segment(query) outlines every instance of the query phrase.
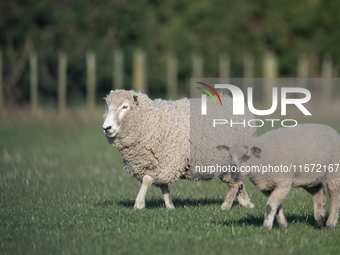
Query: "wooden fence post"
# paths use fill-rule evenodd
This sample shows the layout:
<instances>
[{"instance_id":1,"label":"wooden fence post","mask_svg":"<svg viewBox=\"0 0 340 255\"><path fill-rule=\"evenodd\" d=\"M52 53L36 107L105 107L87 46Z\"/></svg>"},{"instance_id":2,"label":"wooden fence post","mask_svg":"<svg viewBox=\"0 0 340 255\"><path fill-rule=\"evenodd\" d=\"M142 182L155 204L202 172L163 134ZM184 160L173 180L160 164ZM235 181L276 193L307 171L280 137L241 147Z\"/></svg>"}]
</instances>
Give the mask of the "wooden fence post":
<instances>
[{"instance_id":1,"label":"wooden fence post","mask_svg":"<svg viewBox=\"0 0 340 255\"><path fill-rule=\"evenodd\" d=\"M301 53L298 57L298 63L297 74L298 78L308 78L309 74L309 62L307 54Z\"/></svg>"},{"instance_id":2,"label":"wooden fence post","mask_svg":"<svg viewBox=\"0 0 340 255\"><path fill-rule=\"evenodd\" d=\"M275 87L275 83L274 85L275 80L270 78L277 78L278 76L278 62L275 53L269 50L266 50L264 54L263 63L263 78L267 79L264 79L263 96L263 101L264 105L270 107L272 104L272 99L273 101L272 94L272 88Z\"/></svg>"},{"instance_id":3,"label":"wooden fence post","mask_svg":"<svg viewBox=\"0 0 340 255\"><path fill-rule=\"evenodd\" d=\"M58 108L60 113L63 114L66 112L66 99L67 81L67 57L65 53L66 52L60 51L58 57Z\"/></svg>"},{"instance_id":4,"label":"wooden fence post","mask_svg":"<svg viewBox=\"0 0 340 255\"><path fill-rule=\"evenodd\" d=\"M339 69L338 65L334 65L332 73L332 77L334 78L338 78L338 73Z\"/></svg>"},{"instance_id":5,"label":"wooden fence post","mask_svg":"<svg viewBox=\"0 0 340 255\"><path fill-rule=\"evenodd\" d=\"M192 78L203 78L203 59L201 55L197 53L194 53L192 56L192 67L193 65L192 72Z\"/></svg>"},{"instance_id":6,"label":"wooden fence post","mask_svg":"<svg viewBox=\"0 0 340 255\"><path fill-rule=\"evenodd\" d=\"M300 53L298 57L297 76L299 79L298 84L299 82L298 87L307 88L308 84L307 83L307 79L305 79L309 77L309 62L308 55L304 53Z\"/></svg>"},{"instance_id":7,"label":"wooden fence post","mask_svg":"<svg viewBox=\"0 0 340 255\"><path fill-rule=\"evenodd\" d=\"M192 56L192 78L203 78L203 59L201 54L197 53L193 53ZM201 96L201 91L200 91L194 87L195 88L191 88L190 95L191 98L196 98Z\"/></svg>"},{"instance_id":8,"label":"wooden fence post","mask_svg":"<svg viewBox=\"0 0 340 255\"><path fill-rule=\"evenodd\" d=\"M142 49L138 48L134 50L133 65L133 89L137 92L141 91L142 93L146 93L148 92L147 88L146 79L146 55Z\"/></svg>"},{"instance_id":9,"label":"wooden fence post","mask_svg":"<svg viewBox=\"0 0 340 255\"><path fill-rule=\"evenodd\" d=\"M0 48L0 114L3 110L3 60L2 51Z\"/></svg>"},{"instance_id":10,"label":"wooden fence post","mask_svg":"<svg viewBox=\"0 0 340 255\"><path fill-rule=\"evenodd\" d=\"M118 49L115 49L114 52L113 56L114 62L113 68L114 68L113 72L114 76L113 83L113 89L122 89L123 87L123 83L124 65L124 56L122 50Z\"/></svg>"},{"instance_id":11,"label":"wooden fence post","mask_svg":"<svg viewBox=\"0 0 340 255\"><path fill-rule=\"evenodd\" d=\"M38 108L38 61L36 52L32 51L30 54L29 62L30 64L30 95L31 105L31 109L34 113Z\"/></svg>"},{"instance_id":12,"label":"wooden fence post","mask_svg":"<svg viewBox=\"0 0 340 255\"><path fill-rule=\"evenodd\" d=\"M227 82L229 82L230 74L230 59L228 55L226 54L220 54L219 57L219 76L220 80L222 77Z\"/></svg>"},{"instance_id":13,"label":"wooden fence post","mask_svg":"<svg viewBox=\"0 0 340 255\"><path fill-rule=\"evenodd\" d=\"M90 111L94 110L95 106L95 101L96 73L96 59L95 54L92 50L88 50L86 53L87 73L87 107Z\"/></svg>"},{"instance_id":14,"label":"wooden fence post","mask_svg":"<svg viewBox=\"0 0 340 255\"><path fill-rule=\"evenodd\" d=\"M254 57L250 54L247 52L245 52L243 56L243 61L244 73L243 75L245 79L244 82L243 86L245 90L244 92L247 92L247 88L249 87L253 87L253 79L251 78L255 78L255 64Z\"/></svg>"},{"instance_id":15,"label":"wooden fence post","mask_svg":"<svg viewBox=\"0 0 340 255\"><path fill-rule=\"evenodd\" d=\"M323 58L322 63L322 78L324 78L323 82L322 83L323 86L321 91L322 97L322 99L324 103L329 102L329 101L332 97L333 88L332 86L332 82L330 78L332 78L333 64L333 62L330 56L329 55L325 55Z\"/></svg>"},{"instance_id":16,"label":"wooden fence post","mask_svg":"<svg viewBox=\"0 0 340 255\"><path fill-rule=\"evenodd\" d=\"M243 56L244 72L244 78L254 78L254 74L255 64L254 57L250 54L247 52L245 52Z\"/></svg>"},{"instance_id":17,"label":"wooden fence post","mask_svg":"<svg viewBox=\"0 0 340 255\"><path fill-rule=\"evenodd\" d=\"M167 97L173 100L176 99L177 99L177 90L178 82L177 84L178 74L178 61L177 57L174 52L168 52L167 55Z\"/></svg>"}]
</instances>

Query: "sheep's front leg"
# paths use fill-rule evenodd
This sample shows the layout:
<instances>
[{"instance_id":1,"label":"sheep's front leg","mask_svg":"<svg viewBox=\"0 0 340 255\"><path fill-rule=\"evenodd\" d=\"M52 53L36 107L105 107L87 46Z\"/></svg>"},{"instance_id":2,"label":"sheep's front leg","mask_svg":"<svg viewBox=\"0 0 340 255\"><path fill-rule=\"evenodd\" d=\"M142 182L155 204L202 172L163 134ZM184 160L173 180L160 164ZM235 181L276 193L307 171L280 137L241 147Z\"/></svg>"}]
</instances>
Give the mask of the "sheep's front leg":
<instances>
[{"instance_id":1,"label":"sheep's front leg","mask_svg":"<svg viewBox=\"0 0 340 255\"><path fill-rule=\"evenodd\" d=\"M159 185L159 186L162 192L165 203L167 209L175 209L175 207L172 202L168 186L168 184L163 184Z\"/></svg>"},{"instance_id":2,"label":"sheep's front leg","mask_svg":"<svg viewBox=\"0 0 340 255\"><path fill-rule=\"evenodd\" d=\"M148 189L152 184L153 182L153 178L147 175L146 174L143 178L142 184L136 199L134 207L136 209L144 209L145 207L145 199L146 193Z\"/></svg>"},{"instance_id":3,"label":"sheep's front leg","mask_svg":"<svg viewBox=\"0 0 340 255\"><path fill-rule=\"evenodd\" d=\"M290 187L284 187L280 188L276 188L271 192L265 193L267 192L263 192L268 198L266 208L265 217L263 225L263 230L268 230L272 229L272 227L275 215L277 215L280 227L284 227L285 223L285 217L283 220L284 214L283 216L282 206L279 208L282 202L288 193L290 189Z\"/></svg>"},{"instance_id":4,"label":"sheep's front leg","mask_svg":"<svg viewBox=\"0 0 340 255\"><path fill-rule=\"evenodd\" d=\"M238 191L239 187L239 183L233 180L228 178L224 178L223 181L224 182L226 182L228 186L228 192L224 202L222 203L221 208L223 210L230 209Z\"/></svg>"},{"instance_id":5,"label":"sheep's front leg","mask_svg":"<svg viewBox=\"0 0 340 255\"><path fill-rule=\"evenodd\" d=\"M229 178L225 178L221 180L227 183L228 187L228 192L225 200L221 206L222 211L223 210L230 209L235 198L237 195L238 200L240 204L241 205L245 207L254 208L254 204L251 202L245 189L245 187L242 180L237 181Z\"/></svg>"},{"instance_id":6,"label":"sheep's front leg","mask_svg":"<svg viewBox=\"0 0 340 255\"><path fill-rule=\"evenodd\" d=\"M254 208L254 204L251 201L249 197L245 188L245 184L243 183L239 186L237 194L238 201L241 205L245 207Z\"/></svg>"}]
</instances>

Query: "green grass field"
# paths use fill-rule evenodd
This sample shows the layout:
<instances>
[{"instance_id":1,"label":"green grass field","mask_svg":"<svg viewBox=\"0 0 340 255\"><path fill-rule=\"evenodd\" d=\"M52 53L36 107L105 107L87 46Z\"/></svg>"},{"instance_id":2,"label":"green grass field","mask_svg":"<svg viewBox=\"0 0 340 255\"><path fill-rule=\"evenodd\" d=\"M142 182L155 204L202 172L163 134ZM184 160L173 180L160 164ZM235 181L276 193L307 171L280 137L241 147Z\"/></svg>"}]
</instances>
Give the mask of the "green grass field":
<instances>
[{"instance_id":1,"label":"green grass field","mask_svg":"<svg viewBox=\"0 0 340 255\"><path fill-rule=\"evenodd\" d=\"M340 254L340 228L319 230L314 223L312 197L302 189L292 189L283 205L289 224L288 230L280 230L276 222L272 231L265 232L261 230L264 215L266 199L247 179L245 182L248 193L255 204L255 209L245 209L235 202L231 210L221 212L220 207L227 193L227 186L218 180L207 182L191 182L182 180L170 185L171 193L176 210L170 212L164 208L164 204L160 190L152 186L147 193L146 210L137 211L132 208L140 186L139 182L131 177L123 168L122 159L118 151L107 143L101 129L101 120L97 118L93 121L44 121L0 121L0 254L172 254L324 254ZM327 216L329 209L329 205L327 200Z\"/></svg>"}]
</instances>

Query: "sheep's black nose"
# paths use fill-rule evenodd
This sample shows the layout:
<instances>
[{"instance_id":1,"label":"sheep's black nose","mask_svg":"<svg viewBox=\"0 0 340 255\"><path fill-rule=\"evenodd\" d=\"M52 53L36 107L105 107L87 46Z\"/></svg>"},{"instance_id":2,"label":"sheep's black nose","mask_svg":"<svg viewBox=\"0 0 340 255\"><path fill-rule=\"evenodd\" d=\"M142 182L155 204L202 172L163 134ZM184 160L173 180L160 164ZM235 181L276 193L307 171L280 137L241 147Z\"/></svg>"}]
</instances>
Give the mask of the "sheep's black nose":
<instances>
[{"instance_id":1,"label":"sheep's black nose","mask_svg":"<svg viewBox=\"0 0 340 255\"><path fill-rule=\"evenodd\" d=\"M109 127L103 127L104 131L106 131L112 128L110 127L112 126L107 126Z\"/></svg>"}]
</instances>

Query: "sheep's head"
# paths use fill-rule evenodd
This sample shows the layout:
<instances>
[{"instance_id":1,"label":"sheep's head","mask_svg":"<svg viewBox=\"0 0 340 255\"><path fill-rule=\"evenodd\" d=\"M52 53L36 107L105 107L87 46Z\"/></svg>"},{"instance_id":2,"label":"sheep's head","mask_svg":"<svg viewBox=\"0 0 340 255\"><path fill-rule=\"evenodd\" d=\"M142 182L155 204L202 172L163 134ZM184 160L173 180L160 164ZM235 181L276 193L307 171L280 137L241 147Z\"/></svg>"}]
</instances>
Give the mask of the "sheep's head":
<instances>
[{"instance_id":1,"label":"sheep's head","mask_svg":"<svg viewBox=\"0 0 340 255\"><path fill-rule=\"evenodd\" d=\"M235 166L238 171L236 172L232 172L231 175L232 178L240 178L245 176L240 171L240 167L246 165L248 165L251 160L260 158L261 150L261 149L255 146L249 146L241 144L237 144L237 145L230 147L224 145L222 146L217 146L217 150L218 149L222 151L226 151L230 155L231 163L232 166Z\"/></svg>"},{"instance_id":2,"label":"sheep's head","mask_svg":"<svg viewBox=\"0 0 340 255\"><path fill-rule=\"evenodd\" d=\"M137 93L133 91L118 90L112 91L104 98L106 102L106 110L103 117L104 118L103 127L103 131L107 138L115 138L120 132L126 122L127 116L131 114L131 111L134 111L137 106L138 108L139 99L139 95L142 93Z\"/></svg>"}]
</instances>

